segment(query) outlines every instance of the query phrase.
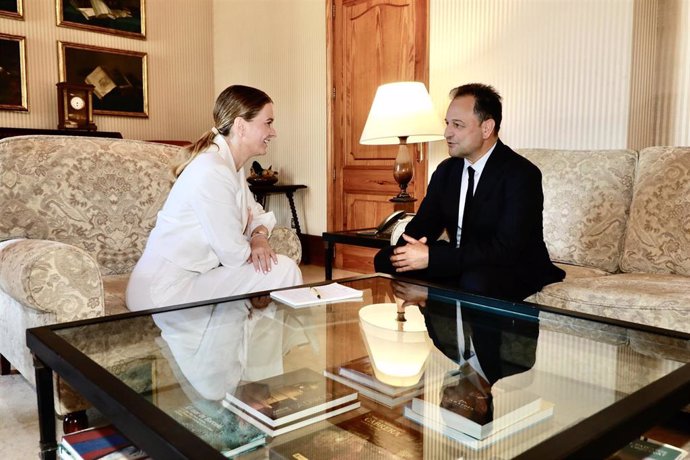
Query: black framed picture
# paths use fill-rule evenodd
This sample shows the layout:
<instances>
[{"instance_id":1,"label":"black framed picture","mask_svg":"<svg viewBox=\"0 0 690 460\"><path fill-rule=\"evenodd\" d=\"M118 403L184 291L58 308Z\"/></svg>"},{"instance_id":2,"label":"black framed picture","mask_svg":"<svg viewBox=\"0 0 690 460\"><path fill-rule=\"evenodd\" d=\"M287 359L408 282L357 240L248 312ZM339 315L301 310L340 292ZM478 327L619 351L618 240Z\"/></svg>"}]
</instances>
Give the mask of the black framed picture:
<instances>
[{"instance_id":1,"label":"black framed picture","mask_svg":"<svg viewBox=\"0 0 690 460\"><path fill-rule=\"evenodd\" d=\"M0 0L0 17L7 17L15 19L23 20L23 0Z\"/></svg>"},{"instance_id":2,"label":"black framed picture","mask_svg":"<svg viewBox=\"0 0 690 460\"><path fill-rule=\"evenodd\" d=\"M25 37L4 34L0 34L0 109L5 110L11 110L28 111L26 73L25 44Z\"/></svg>"},{"instance_id":3,"label":"black framed picture","mask_svg":"<svg viewBox=\"0 0 690 460\"><path fill-rule=\"evenodd\" d=\"M147 57L146 53L113 49L65 42L58 42L59 66L59 74L61 81L81 84L86 83L94 86L93 113L97 115L107 115L141 117L148 117L147 74Z\"/></svg>"},{"instance_id":4,"label":"black framed picture","mask_svg":"<svg viewBox=\"0 0 690 460\"><path fill-rule=\"evenodd\" d=\"M141 39L145 39L145 0L56 0L57 25L59 26L82 29L111 34Z\"/></svg>"}]
</instances>

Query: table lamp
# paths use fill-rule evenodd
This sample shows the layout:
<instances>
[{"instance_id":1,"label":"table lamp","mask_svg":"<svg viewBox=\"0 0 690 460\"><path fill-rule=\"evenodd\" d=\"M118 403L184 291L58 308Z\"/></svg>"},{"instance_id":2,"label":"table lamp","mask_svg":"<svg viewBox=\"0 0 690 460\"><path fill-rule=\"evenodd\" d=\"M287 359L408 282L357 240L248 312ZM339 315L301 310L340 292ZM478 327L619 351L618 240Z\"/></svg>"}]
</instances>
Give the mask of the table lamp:
<instances>
[{"instance_id":1,"label":"table lamp","mask_svg":"<svg viewBox=\"0 0 690 460\"><path fill-rule=\"evenodd\" d=\"M444 139L444 127L435 111L429 93L422 82L396 82L382 85L378 87L366 122L360 140L361 145L392 145L399 144L399 149L396 157L393 175L400 188L399 194L389 201L398 202L415 201L408 193L406 189L413 176L413 162L406 144L436 141Z\"/></svg>"},{"instance_id":2,"label":"table lamp","mask_svg":"<svg viewBox=\"0 0 690 460\"><path fill-rule=\"evenodd\" d=\"M408 387L418 383L424 372L427 359L431 351L432 343L427 333L424 318L417 306L401 307L394 303L370 304L359 310L360 327L370 358L375 377L380 381L386 384L397 387Z\"/></svg>"}]
</instances>

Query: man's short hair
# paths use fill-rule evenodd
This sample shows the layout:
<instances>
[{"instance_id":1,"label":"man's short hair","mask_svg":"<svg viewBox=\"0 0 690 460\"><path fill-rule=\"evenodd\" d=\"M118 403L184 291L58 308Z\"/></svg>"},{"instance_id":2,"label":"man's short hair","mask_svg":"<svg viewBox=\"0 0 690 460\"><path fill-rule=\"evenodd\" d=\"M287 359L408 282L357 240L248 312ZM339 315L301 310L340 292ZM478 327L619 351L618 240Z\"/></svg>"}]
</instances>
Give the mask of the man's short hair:
<instances>
[{"instance_id":1,"label":"man's short hair","mask_svg":"<svg viewBox=\"0 0 690 460\"><path fill-rule=\"evenodd\" d=\"M492 86L478 83L472 83L457 87L451 90L450 95L452 100L462 96L470 95L475 97L474 111L481 122L492 118L495 122L494 132L498 133L500 128L502 117L502 109L501 96Z\"/></svg>"}]
</instances>

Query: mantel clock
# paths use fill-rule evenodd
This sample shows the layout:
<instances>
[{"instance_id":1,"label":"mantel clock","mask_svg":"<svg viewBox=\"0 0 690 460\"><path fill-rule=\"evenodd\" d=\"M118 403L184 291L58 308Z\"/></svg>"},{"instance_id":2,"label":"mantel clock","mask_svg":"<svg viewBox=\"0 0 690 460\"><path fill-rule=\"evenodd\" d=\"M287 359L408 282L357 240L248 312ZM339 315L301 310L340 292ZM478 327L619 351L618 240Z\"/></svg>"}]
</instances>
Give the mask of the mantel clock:
<instances>
[{"instance_id":1,"label":"mantel clock","mask_svg":"<svg viewBox=\"0 0 690 460\"><path fill-rule=\"evenodd\" d=\"M89 84L77 84L64 82L56 83L57 88L58 106L58 129L63 130L87 130L94 131L98 129L93 122L93 94L94 86Z\"/></svg>"}]
</instances>

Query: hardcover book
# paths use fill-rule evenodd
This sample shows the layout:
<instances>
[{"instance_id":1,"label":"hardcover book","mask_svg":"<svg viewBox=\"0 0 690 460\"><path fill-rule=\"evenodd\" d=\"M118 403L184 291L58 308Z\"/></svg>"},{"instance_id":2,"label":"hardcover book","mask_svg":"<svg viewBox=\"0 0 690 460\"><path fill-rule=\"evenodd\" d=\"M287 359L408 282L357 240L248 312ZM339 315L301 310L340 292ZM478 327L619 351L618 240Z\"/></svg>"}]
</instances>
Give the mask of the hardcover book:
<instances>
[{"instance_id":1,"label":"hardcover book","mask_svg":"<svg viewBox=\"0 0 690 460\"><path fill-rule=\"evenodd\" d=\"M295 459L342 458L411 459L423 458L423 446L421 433L375 412L367 412L337 423L316 433L312 433L276 446L271 446L270 459Z\"/></svg>"},{"instance_id":2,"label":"hardcover book","mask_svg":"<svg viewBox=\"0 0 690 460\"><path fill-rule=\"evenodd\" d=\"M416 412L409 406L404 407L404 416L432 430L442 434L472 449L477 450L483 449L518 432L529 428L547 419L553 415L553 403L540 400L540 406L537 411L515 423L483 439L478 439L456 429L445 423L441 419L430 418Z\"/></svg>"},{"instance_id":3,"label":"hardcover book","mask_svg":"<svg viewBox=\"0 0 690 460\"><path fill-rule=\"evenodd\" d=\"M327 378L314 371L306 368L254 382L246 383L238 386L235 392L226 394L226 401L239 408L264 424L273 428L302 419L312 414L321 412L357 399L357 392L345 386L335 383L329 388Z\"/></svg>"},{"instance_id":4,"label":"hardcover book","mask_svg":"<svg viewBox=\"0 0 690 460\"><path fill-rule=\"evenodd\" d=\"M203 401L199 407L191 404L176 409L170 414L175 420L197 436L226 456L231 457L245 451L264 445L266 436L263 432L236 415L226 410L222 405L214 404L208 401Z\"/></svg>"},{"instance_id":5,"label":"hardcover book","mask_svg":"<svg viewBox=\"0 0 690 460\"><path fill-rule=\"evenodd\" d=\"M374 389L379 392L394 398L424 386L423 376L417 384L405 387L398 387L381 382L376 378L372 364L369 355L349 361L338 368L338 374L350 380Z\"/></svg>"},{"instance_id":6,"label":"hardcover book","mask_svg":"<svg viewBox=\"0 0 690 460\"><path fill-rule=\"evenodd\" d=\"M422 397L414 398L411 405L411 409L419 414L431 419L436 420L454 429L477 439L483 439L512 425L539 411L544 406L541 398L529 392L519 389L513 389L509 391L494 387L492 396L485 404L490 405L486 409L487 414L480 416L482 412L471 406L485 403L474 399L468 398L466 393L462 391L453 391L460 386L450 385L443 388L443 395L441 404L430 402Z\"/></svg>"},{"instance_id":7,"label":"hardcover book","mask_svg":"<svg viewBox=\"0 0 690 460\"><path fill-rule=\"evenodd\" d=\"M356 391L361 395L377 402L387 407L392 408L399 406L408 402L416 396L420 395L424 391L423 387L410 387L406 392L398 393L394 396L382 393L373 388L366 386L342 376L334 373L328 370L324 370L324 375L333 380L349 387Z\"/></svg>"},{"instance_id":8,"label":"hardcover book","mask_svg":"<svg viewBox=\"0 0 690 460\"><path fill-rule=\"evenodd\" d=\"M643 437L633 441L610 457L609 460L640 460L644 459L657 460L679 460L685 458L688 452L680 448Z\"/></svg>"},{"instance_id":9,"label":"hardcover book","mask_svg":"<svg viewBox=\"0 0 690 460\"><path fill-rule=\"evenodd\" d=\"M120 451L122 454L121 458L148 458L143 452L133 446L132 443L111 425L108 425L103 427L91 428L77 432L64 435L60 443L59 449L61 457L77 460L93 460L102 458ZM131 453L131 457L123 456L127 453Z\"/></svg>"},{"instance_id":10,"label":"hardcover book","mask_svg":"<svg viewBox=\"0 0 690 460\"><path fill-rule=\"evenodd\" d=\"M284 424L279 427L271 427L263 423L245 411L225 400L221 402L228 410L242 418L271 437L275 437L292 431L327 419L350 411L360 407L360 401L349 402L342 405L328 408L328 409L313 413L303 418Z\"/></svg>"}]
</instances>

